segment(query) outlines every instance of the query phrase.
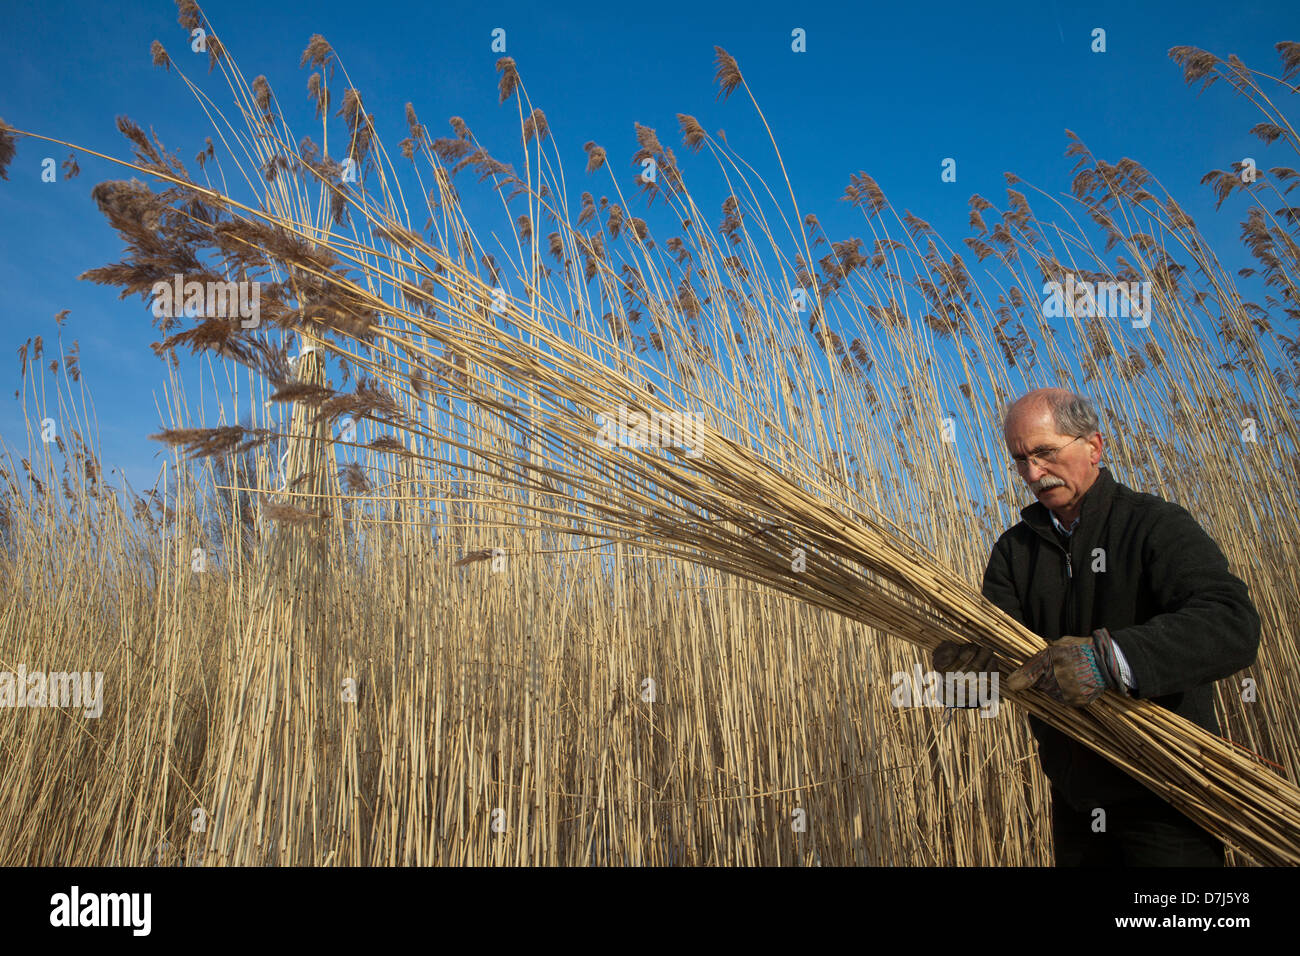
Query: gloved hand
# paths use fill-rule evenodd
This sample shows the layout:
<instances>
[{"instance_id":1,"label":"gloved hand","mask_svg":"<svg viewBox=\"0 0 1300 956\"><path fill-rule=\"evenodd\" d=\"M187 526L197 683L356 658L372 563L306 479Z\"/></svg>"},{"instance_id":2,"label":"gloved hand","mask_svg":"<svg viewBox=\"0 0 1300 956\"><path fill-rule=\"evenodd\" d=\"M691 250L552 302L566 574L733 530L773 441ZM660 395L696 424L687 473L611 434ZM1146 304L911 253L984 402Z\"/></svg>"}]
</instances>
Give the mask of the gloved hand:
<instances>
[{"instance_id":1,"label":"gloved hand","mask_svg":"<svg viewBox=\"0 0 1300 956\"><path fill-rule=\"evenodd\" d=\"M932 655L932 667L938 673L963 672L990 672L998 669L995 656L993 651L975 644L950 641L943 641L935 649ZM973 699L974 695L966 697L965 709L978 708L982 706L978 700ZM949 706L956 706L947 701Z\"/></svg>"},{"instance_id":2,"label":"gloved hand","mask_svg":"<svg viewBox=\"0 0 1300 956\"><path fill-rule=\"evenodd\" d=\"M1102 629L1087 637L1071 636L1062 637L1030 658L1024 665L1008 676L1006 686L1014 692L1033 686L1059 702L1079 707L1085 706L1103 695L1107 689L1128 693L1121 679L1112 641Z\"/></svg>"},{"instance_id":3,"label":"gloved hand","mask_svg":"<svg viewBox=\"0 0 1300 956\"><path fill-rule=\"evenodd\" d=\"M941 672L956 671L989 671L994 662L994 651L975 644L950 641L943 641L935 649L932 655L932 663L934 670Z\"/></svg>"}]
</instances>

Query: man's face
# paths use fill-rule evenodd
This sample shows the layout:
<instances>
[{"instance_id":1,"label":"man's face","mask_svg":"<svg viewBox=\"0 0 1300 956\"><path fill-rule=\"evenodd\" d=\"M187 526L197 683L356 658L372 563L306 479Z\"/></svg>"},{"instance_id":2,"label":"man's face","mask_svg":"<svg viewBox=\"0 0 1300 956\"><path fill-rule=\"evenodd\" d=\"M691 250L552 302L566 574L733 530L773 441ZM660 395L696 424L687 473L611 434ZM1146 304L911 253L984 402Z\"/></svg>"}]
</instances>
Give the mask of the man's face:
<instances>
[{"instance_id":1,"label":"man's face","mask_svg":"<svg viewBox=\"0 0 1300 956\"><path fill-rule=\"evenodd\" d=\"M1076 441L1074 436L1057 433L1049 409L1019 409L1009 420L1004 434L1009 454L1024 456L1056 448L1061 449L1054 463L1040 462L1027 463L1018 473L1029 488L1046 507L1055 512L1072 513L1097 477L1097 468L1093 462L1100 459L1103 442L1099 433Z\"/></svg>"}]
</instances>

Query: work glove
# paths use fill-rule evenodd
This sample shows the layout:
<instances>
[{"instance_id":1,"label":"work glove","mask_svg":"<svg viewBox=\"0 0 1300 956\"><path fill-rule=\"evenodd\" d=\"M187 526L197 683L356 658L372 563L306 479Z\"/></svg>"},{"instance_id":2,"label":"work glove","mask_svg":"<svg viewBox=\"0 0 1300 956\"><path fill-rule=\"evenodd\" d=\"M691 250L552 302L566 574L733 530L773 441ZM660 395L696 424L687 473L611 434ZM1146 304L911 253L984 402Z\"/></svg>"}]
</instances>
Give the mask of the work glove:
<instances>
[{"instance_id":1,"label":"work glove","mask_svg":"<svg viewBox=\"0 0 1300 956\"><path fill-rule=\"evenodd\" d=\"M1104 630L1098 630L1091 636L1065 636L1053 642L1030 658L1025 664L1007 677L1006 686L1014 692L1031 687L1041 691L1059 702L1078 707L1083 707L1099 698L1109 689L1128 694L1120 676L1113 643Z\"/></svg>"},{"instance_id":2,"label":"work glove","mask_svg":"<svg viewBox=\"0 0 1300 956\"><path fill-rule=\"evenodd\" d=\"M975 644L950 641L943 641L935 649L932 655L933 669L940 672L955 671L974 671L978 672L990 670L994 660L994 651Z\"/></svg>"},{"instance_id":3,"label":"work glove","mask_svg":"<svg viewBox=\"0 0 1300 956\"><path fill-rule=\"evenodd\" d=\"M939 673L958 672L990 672L998 670L996 659L993 651L975 644L950 641L942 641L932 653L932 669ZM982 704L968 696L965 705L965 709L979 708ZM956 706L949 702L944 702L950 706Z\"/></svg>"}]
</instances>

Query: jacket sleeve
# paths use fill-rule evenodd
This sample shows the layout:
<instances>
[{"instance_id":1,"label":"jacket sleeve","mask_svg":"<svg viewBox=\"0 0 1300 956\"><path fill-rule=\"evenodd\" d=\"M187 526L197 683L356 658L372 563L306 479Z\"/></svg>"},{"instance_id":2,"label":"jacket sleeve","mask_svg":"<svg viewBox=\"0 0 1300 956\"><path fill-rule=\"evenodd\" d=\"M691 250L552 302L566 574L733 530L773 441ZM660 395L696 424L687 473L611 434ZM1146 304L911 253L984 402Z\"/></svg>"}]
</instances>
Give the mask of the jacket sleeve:
<instances>
[{"instance_id":1,"label":"jacket sleeve","mask_svg":"<svg viewBox=\"0 0 1300 956\"><path fill-rule=\"evenodd\" d=\"M1109 631L1132 669L1136 697L1151 698L1176 693L1232 675L1255 662L1262 624L1248 593L1248 585L1231 573L1221 549L1184 507L1169 502L1171 508L1157 519L1141 547L1142 568L1114 567L1111 572L1145 578L1160 612L1142 624Z\"/></svg>"},{"instance_id":2,"label":"jacket sleeve","mask_svg":"<svg viewBox=\"0 0 1300 956\"><path fill-rule=\"evenodd\" d=\"M1009 538L1005 535L995 543L984 574L981 592L984 597L1014 618L1023 625L1025 620L1022 608L1013 586L1007 549Z\"/></svg>"}]
</instances>

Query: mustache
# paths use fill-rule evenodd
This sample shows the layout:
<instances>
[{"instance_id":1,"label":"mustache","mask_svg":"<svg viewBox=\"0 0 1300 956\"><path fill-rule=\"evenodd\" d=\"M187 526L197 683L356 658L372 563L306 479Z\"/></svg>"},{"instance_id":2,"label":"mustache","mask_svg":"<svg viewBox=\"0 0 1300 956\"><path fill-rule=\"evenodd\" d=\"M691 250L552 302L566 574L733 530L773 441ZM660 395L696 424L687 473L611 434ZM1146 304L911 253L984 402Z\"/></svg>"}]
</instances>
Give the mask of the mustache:
<instances>
[{"instance_id":1,"label":"mustache","mask_svg":"<svg viewBox=\"0 0 1300 956\"><path fill-rule=\"evenodd\" d=\"M1036 482L1030 484L1030 490L1036 493L1045 490L1063 485L1063 481L1046 475L1045 477Z\"/></svg>"}]
</instances>

